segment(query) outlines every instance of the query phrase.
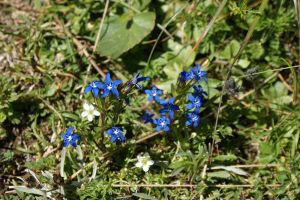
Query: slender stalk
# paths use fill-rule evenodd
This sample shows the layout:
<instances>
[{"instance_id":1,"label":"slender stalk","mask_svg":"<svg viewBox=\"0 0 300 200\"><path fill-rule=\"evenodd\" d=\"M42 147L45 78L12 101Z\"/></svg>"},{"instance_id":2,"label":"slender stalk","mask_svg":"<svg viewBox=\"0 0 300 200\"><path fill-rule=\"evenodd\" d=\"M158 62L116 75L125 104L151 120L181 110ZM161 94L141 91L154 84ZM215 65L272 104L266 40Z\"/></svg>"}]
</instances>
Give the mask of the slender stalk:
<instances>
[{"instance_id":1,"label":"slender stalk","mask_svg":"<svg viewBox=\"0 0 300 200\"><path fill-rule=\"evenodd\" d=\"M214 127L214 132L218 131L217 130L218 122L221 109L222 101L225 91L225 84L231 75L232 70L235 63L248 43L260 18L261 15L259 15L255 17L246 35L246 36L232 62L227 67L229 70L224 81L224 82L221 93L220 100L218 107L216 119ZM268 3L268 0L262 0L262 2L259 8L259 13L261 13L262 14ZM211 144L211 146L209 156L209 161L210 163L211 159L213 151L215 140L213 136L212 146Z\"/></svg>"}]
</instances>

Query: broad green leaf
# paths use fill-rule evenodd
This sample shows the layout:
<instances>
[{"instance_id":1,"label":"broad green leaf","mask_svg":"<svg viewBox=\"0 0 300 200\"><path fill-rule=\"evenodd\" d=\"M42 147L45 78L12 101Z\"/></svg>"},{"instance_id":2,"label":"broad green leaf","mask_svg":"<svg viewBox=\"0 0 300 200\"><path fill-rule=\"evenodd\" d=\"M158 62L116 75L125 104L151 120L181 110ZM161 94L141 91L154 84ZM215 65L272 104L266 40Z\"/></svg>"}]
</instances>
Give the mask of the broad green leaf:
<instances>
[{"instance_id":1,"label":"broad green leaf","mask_svg":"<svg viewBox=\"0 0 300 200\"><path fill-rule=\"evenodd\" d=\"M102 32L102 36L99 43L97 47L97 51L103 56L114 58L118 57L133 47L140 42L150 33L153 28L155 24L155 13L151 12L146 12L144 13L133 14L131 13L127 13L120 16L113 16L108 19L105 24Z\"/></svg>"}]
</instances>

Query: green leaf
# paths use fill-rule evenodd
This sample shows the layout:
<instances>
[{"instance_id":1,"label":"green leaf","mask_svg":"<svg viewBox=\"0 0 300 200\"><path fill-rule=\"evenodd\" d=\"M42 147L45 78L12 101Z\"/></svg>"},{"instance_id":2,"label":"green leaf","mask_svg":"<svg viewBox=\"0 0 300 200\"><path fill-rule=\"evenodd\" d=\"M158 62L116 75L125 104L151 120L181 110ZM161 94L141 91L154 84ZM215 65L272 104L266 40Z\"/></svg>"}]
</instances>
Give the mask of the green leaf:
<instances>
[{"instance_id":1,"label":"green leaf","mask_svg":"<svg viewBox=\"0 0 300 200\"><path fill-rule=\"evenodd\" d=\"M143 199L152 199L150 200L154 199L153 200L156 198L154 197L153 197L144 193L134 193L131 195L142 198Z\"/></svg>"},{"instance_id":2,"label":"green leaf","mask_svg":"<svg viewBox=\"0 0 300 200\"><path fill-rule=\"evenodd\" d=\"M217 169L223 169L227 171L232 172L238 175L247 176L248 174L247 172L239 168L238 168L231 166L216 166L211 168L212 170Z\"/></svg>"},{"instance_id":3,"label":"green leaf","mask_svg":"<svg viewBox=\"0 0 300 200\"><path fill-rule=\"evenodd\" d=\"M104 56L115 58L119 57L121 55L133 47L144 39L151 31L154 27L155 23L155 13L151 12L147 12L143 13L134 14L130 13L127 13L120 16L113 16L109 18L104 27L102 32L102 36L99 43L97 47L97 52Z\"/></svg>"},{"instance_id":4,"label":"green leaf","mask_svg":"<svg viewBox=\"0 0 300 200\"><path fill-rule=\"evenodd\" d=\"M231 175L229 175L231 174L225 171L217 171L215 172L211 172L207 173L207 177L210 177L223 178L225 179L230 178Z\"/></svg>"}]
</instances>

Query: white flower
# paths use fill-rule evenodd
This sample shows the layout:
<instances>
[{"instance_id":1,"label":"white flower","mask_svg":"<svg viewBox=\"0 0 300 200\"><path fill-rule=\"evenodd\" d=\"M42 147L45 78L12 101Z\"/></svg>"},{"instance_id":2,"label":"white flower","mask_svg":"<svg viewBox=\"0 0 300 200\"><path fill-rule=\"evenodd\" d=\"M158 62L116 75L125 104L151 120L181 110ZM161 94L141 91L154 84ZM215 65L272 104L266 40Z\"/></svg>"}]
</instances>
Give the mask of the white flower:
<instances>
[{"instance_id":1,"label":"white flower","mask_svg":"<svg viewBox=\"0 0 300 200\"><path fill-rule=\"evenodd\" d=\"M144 172L147 172L149 170L150 166L154 164L154 163L153 159L152 161L148 153L145 153L143 156L139 155L137 157L138 161L135 166L143 169Z\"/></svg>"},{"instance_id":2,"label":"white flower","mask_svg":"<svg viewBox=\"0 0 300 200\"><path fill-rule=\"evenodd\" d=\"M100 112L95 109L93 105L90 105L86 103L84 103L83 106L84 110L81 114L81 117L84 118L86 117L88 120L88 121L92 121L93 120L95 116L99 116L100 114Z\"/></svg>"}]
</instances>

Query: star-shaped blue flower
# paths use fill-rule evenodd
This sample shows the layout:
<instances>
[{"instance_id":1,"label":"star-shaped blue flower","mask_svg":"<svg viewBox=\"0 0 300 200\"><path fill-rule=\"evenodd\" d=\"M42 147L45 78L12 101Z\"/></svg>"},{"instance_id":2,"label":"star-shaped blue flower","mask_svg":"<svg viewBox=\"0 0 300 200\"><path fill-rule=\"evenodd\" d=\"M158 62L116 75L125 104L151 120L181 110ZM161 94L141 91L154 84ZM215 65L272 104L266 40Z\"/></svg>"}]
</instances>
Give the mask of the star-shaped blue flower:
<instances>
[{"instance_id":1,"label":"star-shaped blue flower","mask_svg":"<svg viewBox=\"0 0 300 200\"><path fill-rule=\"evenodd\" d=\"M195 108L194 112L197 113L198 113L200 109L203 105L202 99L199 97L198 96L194 97L193 95L189 95L188 98L190 102L190 103L186 105L186 109L190 110L194 108Z\"/></svg>"},{"instance_id":2,"label":"star-shaped blue flower","mask_svg":"<svg viewBox=\"0 0 300 200\"><path fill-rule=\"evenodd\" d=\"M142 86L139 84L138 83L143 81L147 81L151 79L148 77L140 77L140 72L139 72L129 81L128 85L131 86L135 86L139 89L142 89Z\"/></svg>"},{"instance_id":3,"label":"star-shaped blue flower","mask_svg":"<svg viewBox=\"0 0 300 200\"><path fill-rule=\"evenodd\" d=\"M179 106L178 106L174 104L173 104L175 99L173 98L175 97L171 97L167 102L161 101L161 106L162 104L163 108L159 110L159 113L168 113L171 119L175 118L174 117L174 110L179 110Z\"/></svg>"},{"instance_id":4,"label":"star-shaped blue flower","mask_svg":"<svg viewBox=\"0 0 300 200\"><path fill-rule=\"evenodd\" d=\"M110 73L107 73L105 79L105 83L101 83L99 84L99 88L103 89L104 90L102 96L100 97L105 97L109 95L110 91L111 92L117 97L119 97L119 93L116 87L117 86L123 82L120 80L111 81L110 77Z\"/></svg>"},{"instance_id":5,"label":"star-shaped blue flower","mask_svg":"<svg viewBox=\"0 0 300 200\"><path fill-rule=\"evenodd\" d=\"M120 127L112 127L112 128L107 130L106 133L107 135L111 136L110 141L111 143L116 142L116 144L122 144L120 143L125 142L125 138L123 132L122 133L123 129Z\"/></svg>"},{"instance_id":6,"label":"star-shaped blue flower","mask_svg":"<svg viewBox=\"0 0 300 200\"><path fill-rule=\"evenodd\" d=\"M186 114L188 119L187 118L186 125L188 126L193 125L193 127L198 127L198 121L200 120L200 116L199 116L195 113L188 113Z\"/></svg>"},{"instance_id":7,"label":"star-shaped blue flower","mask_svg":"<svg viewBox=\"0 0 300 200\"><path fill-rule=\"evenodd\" d=\"M146 111L145 115L142 117L144 121L145 124L150 123L148 122L153 123L153 118L154 114L149 113L151 112Z\"/></svg>"},{"instance_id":8,"label":"star-shaped blue flower","mask_svg":"<svg viewBox=\"0 0 300 200\"><path fill-rule=\"evenodd\" d=\"M145 90L145 93L149 95L148 97L148 101L150 101L154 100L158 102L159 104L161 101L161 100L159 96L162 95L163 92L161 92L163 91L155 87L151 87L153 88L150 90Z\"/></svg>"},{"instance_id":9,"label":"star-shaped blue flower","mask_svg":"<svg viewBox=\"0 0 300 200\"><path fill-rule=\"evenodd\" d=\"M191 68L191 70L193 74L193 78L198 82L202 79L207 83L207 79L206 74L207 76L207 71L201 69L201 65L200 64L196 64L196 67L195 68Z\"/></svg>"},{"instance_id":10,"label":"star-shaped blue flower","mask_svg":"<svg viewBox=\"0 0 300 200\"><path fill-rule=\"evenodd\" d=\"M92 91L93 96L96 97L97 97L99 93L99 89L101 89L101 87L102 83L99 81L93 81L89 84L87 84L89 85L85 88L84 93L85 94L91 91Z\"/></svg>"},{"instance_id":11,"label":"star-shaped blue flower","mask_svg":"<svg viewBox=\"0 0 300 200\"><path fill-rule=\"evenodd\" d=\"M183 82L193 79L193 73L192 72L182 71L179 76L179 80Z\"/></svg>"},{"instance_id":12,"label":"star-shaped blue flower","mask_svg":"<svg viewBox=\"0 0 300 200\"><path fill-rule=\"evenodd\" d=\"M79 134L73 133L74 129L74 127L69 127L64 134L63 132L62 135L63 143L64 147L66 147L70 145L70 144L74 147L78 146L77 145L76 140L77 142L80 138Z\"/></svg>"},{"instance_id":13,"label":"star-shaped blue flower","mask_svg":"<svg viewBox=\"0 0 300 200\"><path fill-rule=\"evenodd\" d=\"M156 131L158 131L165 130L163 131L168 132L170 130L169 127L170 123L171 123L169 118L165 117L167 116L163 116L159 119L155 119L154 122L155 125L156 123Z\"/></svg>"}]
</instances>

